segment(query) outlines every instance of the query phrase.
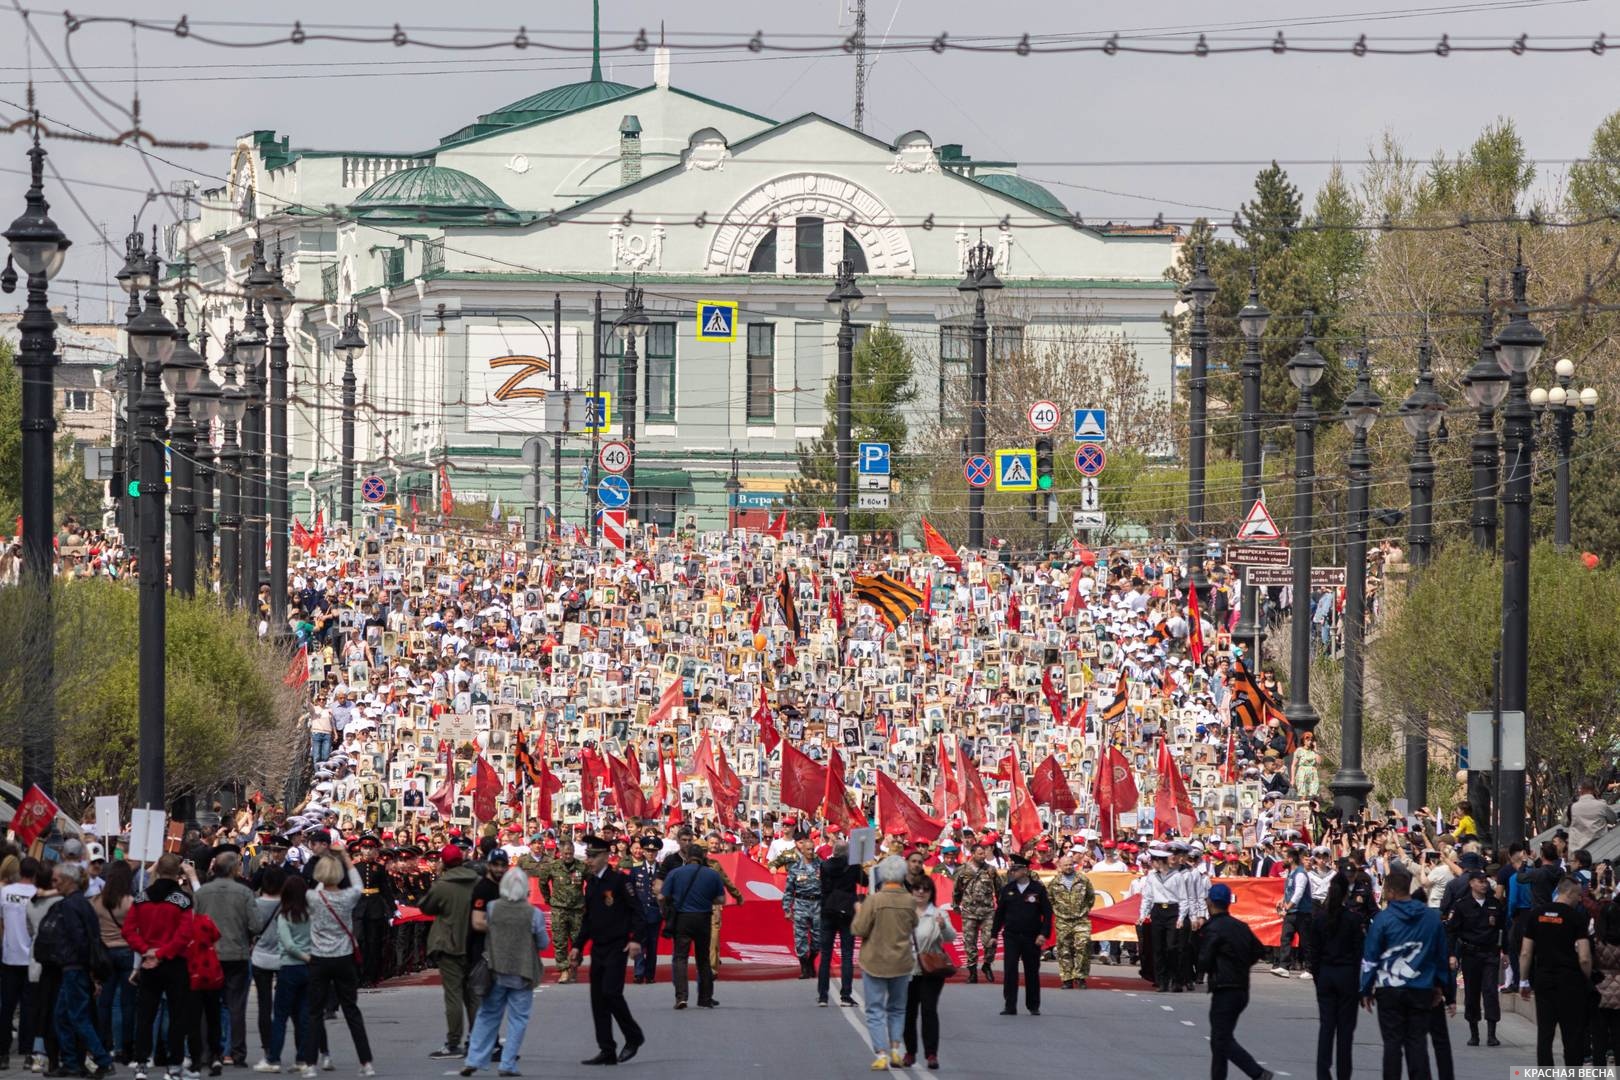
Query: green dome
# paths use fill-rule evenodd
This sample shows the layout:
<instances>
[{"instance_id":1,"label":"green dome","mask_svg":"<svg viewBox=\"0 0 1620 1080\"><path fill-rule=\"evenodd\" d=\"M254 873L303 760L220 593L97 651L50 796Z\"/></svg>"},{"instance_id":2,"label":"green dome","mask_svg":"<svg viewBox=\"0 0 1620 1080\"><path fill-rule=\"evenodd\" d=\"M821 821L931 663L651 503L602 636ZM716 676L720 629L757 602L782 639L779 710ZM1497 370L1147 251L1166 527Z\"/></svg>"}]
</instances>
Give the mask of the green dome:
<instances>
[{"instance_id":1,"label":"green dome","mask_svg":"<svg viewBox=\"0 0 1620 1080\"><path fill-rule=\"evenodd\" d=\"M546 118L553 115L614 100L634 92L639 88L620 83L596 79L550 88L479 117L480 124L513 125Z\"/></svg>"},{"instance_id":2,"label":"green dome","mask_svg":"<svg viewBox=\"0 0 1620 1080\"><path fill-rule=\"evenodd\" d=\"M424 166L395 172L373 183L351 202L349 209L358 216L373 220L412 220L424 215L434 218L469 218L493 215L501 222L516 222L520 217L504 200L482 181L462 171L438 166Z\"/></svg>"},{"instance_id":3,"label":"green dome","mask_svg":"<svg viewBox=\"0 0 1620 1080\"><path fill-rule=\"evenodd\" d=\"M1069 216L1069 211L1062 202L1041 185L1011 173L985 173L971 178L977 183L1056 215Z\"/></svg>"}]
</instances>

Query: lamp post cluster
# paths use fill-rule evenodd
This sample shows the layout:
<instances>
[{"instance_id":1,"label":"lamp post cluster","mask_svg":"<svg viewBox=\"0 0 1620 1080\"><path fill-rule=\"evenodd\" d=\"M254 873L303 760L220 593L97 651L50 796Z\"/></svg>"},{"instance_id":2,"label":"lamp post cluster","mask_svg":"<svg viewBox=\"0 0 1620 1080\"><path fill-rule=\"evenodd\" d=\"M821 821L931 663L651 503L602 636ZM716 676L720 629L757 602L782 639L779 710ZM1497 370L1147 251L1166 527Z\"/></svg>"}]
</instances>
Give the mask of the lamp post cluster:
<instances>
[{"instance_id":1,"label":"lamp post cluster","mask_svg":"<svg viewBox=\"0 0 1620 1080\"><path fill-rule=\"evenodd\" d=\"M1576 416L1584 414L1585 424L1580 436L1590 438L1593 431L1594 415L1599 396L1596 389L1589 386L1576 392L1571 389L1576 367L1571 360L1562 357L1555 364L1556 383L1550 388L1538 387L1530 391L1530 402L1538 432L1544 419L1551 417L1553 446L1555 454L1555 546L1562 552L1570 547L1570 461L1573 444L1576 437Z\"/></svg>"},{"instance_id":2,"label":"lamp post cluster","mask_svg":"<svg viewBox=\"0 0 1620 1080\"><path fill-rule=\"evenodd\" d=\"M837 338L837 369L835 383L836 418L835 479L835 524L840 533L847 534L849 530L852 481L852 465L854 457L852 422L854 329L850 319L852 311L858 309L865 295L856 284L853 260L845 259L838 262L833 288L827 297L827 303L839 310L839 328Z\"/></svg>"}]
</instances>

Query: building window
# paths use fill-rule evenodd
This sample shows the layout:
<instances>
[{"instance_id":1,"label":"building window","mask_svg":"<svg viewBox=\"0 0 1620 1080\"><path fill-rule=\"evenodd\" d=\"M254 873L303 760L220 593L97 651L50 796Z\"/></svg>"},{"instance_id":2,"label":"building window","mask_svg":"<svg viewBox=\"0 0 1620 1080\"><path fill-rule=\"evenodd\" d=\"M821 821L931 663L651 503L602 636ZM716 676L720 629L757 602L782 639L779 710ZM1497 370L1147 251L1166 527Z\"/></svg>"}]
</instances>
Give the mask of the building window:
<instances>
[{"instance_id":1,"label":"building window","mask_svg":"<svg viewBox=\"0 0 1620 1080\"><path fill-rule=\"evenodd\" d=\"M825 274L823 234L823 219L818 217L798 217L796 221L795 244L795 272L799 274Z\"/></svg>"},{"instance_id":2,"label":"building window","mask_svg":"<svg viewBox=\"0 0 1620 1080\"><path fill-rule=\"evenodd\" d=\"M939 405L939 417L942 424L959 423L963 418L969 394L969 361L971 353L971 332L969 326L947 325L940 328Z\"/></svg>"},{"instance_id":3,"label":"building window","mask_svg":"<svg viewBox=\"0 0 1620 1080\"><path fill-rule=\"evenodd\" d=\"M774 379L774 324L756 323L747 326L747 370L746 415L749 423L773 423L775 418Z\"/></svg>"},{"instance_id":4,"label":"building window","mask_svg":"<svg viewBox=\"0 0 1620 1080\"><path fill-rule=\"evenodd\" d=\"M662 535L671 535L676 526L678 491L652 489L639 492L637 496L639 504L637 517L645 523L656 525Z\"/></svg>"},{"instance_id":5,"label":"building window","mask_svg":"<svg viewBox=\"0 0 1620 1080\"><path fill-rule=\"evenodd\" d=\"M649 326L644 342L644 362L646 370L646 391L645 414L648 421L673 421L675 416L676 394L676 325L672 323L654 323Z\"/></svg>"},{"instance_id":6,"label":"building window","mask_svg":"<svg viewBox=\"0 0 1620 1080\"><path fill-rule=\"evenodd\" d=\"M752 255L748 269L749 273L759 273L774 274L777 269L777 238L775 228L769 228L757 245Z\"/></svg>"},{"instance_id":7,"label":"building window","mask_svg":"<svg viewBox=\"0 0 1620 1080\"><path fill-rule=\"evenodd\" d=\"M1023 327L1006 326L994 328L991 336L990 353L993 360L1006 360L1014 358L1022 353L1023 345Z\"/></svg>"},{"instance_id":8,"label":"building window","mask_svg":"<svg viewBox=\"0 0 1620 1080\"><path fill-rule=\"evenodd\" d=\"M604 321L601 327L601 340L597 358L597 367L592 385L593 390L600 388L614 394L616 398L622 397L623 388L620 384L618 374L622 370L623 343L610 321ZM613 409L615 416L619 410L618 400L614 400Z\"/></svg>"},{"instance_id":9,"label":"building window","mask_svg":"<svg viewBox=\"0 0 1620 1080\"><path fill-rule=\"evenodd\" d=\"M868 273L868 265L864 251L857 239L847 227L843 232L843 257L853 263L853 272L858 275Z\"/></svg>"},{"instance_id":10,"label":"building window","mask_svg":"<svg viewBox=\"0 0 1620 1080\"><path fill-rule=\"evenodd\" d=\"M93 392L89 390L70 390L64 390L64 410L71 412L88 412L93 410Z\"/></svg>"}]
</instances>

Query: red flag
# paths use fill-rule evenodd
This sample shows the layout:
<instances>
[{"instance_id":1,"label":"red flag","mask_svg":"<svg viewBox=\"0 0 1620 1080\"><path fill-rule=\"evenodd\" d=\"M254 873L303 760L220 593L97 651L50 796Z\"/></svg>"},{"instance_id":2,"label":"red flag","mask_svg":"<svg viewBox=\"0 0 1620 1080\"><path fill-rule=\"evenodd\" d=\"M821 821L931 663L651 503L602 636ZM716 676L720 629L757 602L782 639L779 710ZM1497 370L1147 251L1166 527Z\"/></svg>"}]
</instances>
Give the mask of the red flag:
<instances>
[{"instance_id":1,"label":"red flag","mask_svg":"<svg viewBox=\"0 0 1620 1080\"><path fill-rule=\"evenodd\" d=\"M1080 586L1082 576L1078 567L1072 570L1069 590L1062 611L1063 617L1070 617L1078 613L1085 605Z\"/></svg>"},{"instance_id":2,"label":"red flag","mask_svg":"<svg viewBox=\"0 0 1620 1080\"><path fill-rule=\"evenodd\" d=\"M788 517L787 512L784 508L775 520L771 522L766 531L769 536L779 540L784 540Z\"/></svg>"},{"instance_id":3,"label":"red flag","mask_svg":"<svg viewBox=\"0 0 1620 1080\"><path fill-rule=\"evenodd\" d=\"M1053 675L1055 665L1048 665L1042 674L1042 688L1043 694L1052 712L1054 722L1062 724L1065 720L1064 697L1062 692L1057 689Z\"/></svg>"},{"instance_id":4,"label":"red flag","mask_svg":"<svg viewBox=\"0 0 1620 1080\"><path fill-rule=\"evenodd\" d=\"M958 573L963 572L963 563L956 551L934 527L923 517L921 522L925 547L929 554L940 558L949 568Z\"/></svg>"},{"instance_id":5,"label":"red flag","mask_svg":"<svg viewBox=\"0 0 1620 1080\"><path fill-rule=\"evenodd\" d=\"M987 820L988 797L982 780L976 766L968 754L964 743L958 742L958 788L961 793L962 809L970 826L976 830L983 828Z\"/></svg>"},{"instance_id":6,"label":"red flag","mask_svg":"<svg viewBox=\"0 0 1620 1080\"><path fill-rule=\"evenodd\" d=\"M1054 754L1049 754L1035 770L1030 788L1036 802L1047 806L1057 813L1072 813L1078 809L1078 802Z\"/></svg>"},{"instance_id":7,"label":"red flag","mask_svg":"<svg viewBox=\"0 0 1620 1080\"><path fill-rule=\"evenodd\" d=\"M427 801L433 805L441 817L446 820L450 817L456 792L453 748L448 740L441 739L438 750L439 762L445 769L445 778L436 790L427 797Z\"/></svg>"},{"instance_id":8,"label":"red flag","mask_svg":"<svg viewBox=\"0 0 1620 1080\"><path fill-rule=\"evenodd\" d=\"M304 686L309 680L310 676L308 660L308 646L300 646L290 661L288 669L284 678L284 684L289 687L296 688Z\"/></svg>"},{"instance_id":9,"label":"red flag","mask_svg":"<svg viewBox=\"0 0 1620 1080\"><path fill-rule=\"evenodd\" d=\"M700 737L699 743L693 757L692 768L694 773L714 768L714 759L708 731L706 729Z\"/></svg>"},{"instance_id":10,"label":"red flag","mask_svg":"<svg viewBox=\"0 0 1620 1080\"><path fill-rule=\"evenodd\" d=\"M1089 699L1082 697L1078 704L1068 715L1066 721L1067 725L1079 729L1078 736L1083 741L1085 736L1085 732L1089 703Z\"/></svg>"},{"instance_id":11,"label":"red flag","mask_svg":"<svg viewBox=\"0 0 1620 1080\"><path fill-rule=\"evenodd\" d=\"M957 774L946 748L943 733L937 736L936 763L937 774L934 798L935 810L948 816L961 808L961 800Z\"/></svg>"},{"instance_id":12,"label":"red flag","mask_svg":"<svg viewBox=\"0 0 1620 1080\"><path fill-rule=\"evenodd\" d=\"M410 497L410 508L413 519L419 512L419 507L416 495L413 493Z\"/></svg>"},{"instance_id":13,"label":"red flag","mask_svg":"<svg viewBox=\"0 0 1620 1080\"><path fill-rule=\"evenodd\" d=\"M932 576L931 574L925 579L923 593L923 609L926 619L932 617Z\"/></svg>"},{"instance_id":14,"label":"red flag","mask_svg":"<svg viewBox=\"0 0 1620 1080\"><path fill-rule=\"evenodd\" d=\"M587 747L582 750L580 767L582 808L587 812L595 812L599 806L598 792L601 782L610 779L607 767L595 749Z\"/></svg>"},{"instance_id":15,"label":"red flag","mask_svg":"<svg viewBox=\"0 0 1620 1080\"><path fill-rule=\"evenodd\" d=\"M605 757L609 771L611 787L620 812L626 820L636 821L651 817L644 794L633 773L633 767L626 761L607 753ZM633 755L627 753L627 758Z\"/></svg>"},{"instance_id":16,"label":"red flag","mask_svg":"<svg viewBox=\"0 0 1620 1080\"><path fill-rule=\"evenodd\" d=\"M740 795L742 786L740 780L727 761L723 744L714 746L712 757L712 772L719 780L723 789L729 796L729 801L735 803Z\"/></svg>"},{"instance_id":17,"label":"red flag","mask_svg":"<svg viewBox=\"0 0 1620 1080\"><path fill-rule=\"evenodd\" d=\"M1201 664L1205 649L1198 602L1197 589L1189 583L1187 608L1189 621L1188 646L1190 657L1195 665Z\"/></svg>"},{"instance_id":18,"label":"red flag","mask_svg":"<svg viewBox=\"0 0 1620 1080\"><path fill-rule=\"evenodd\" d=\"M830 616L840 630L844 627L844 604L841 589L835 587L831 590L828 608Z\"/></svg>"},{"instance_id":19,"label":"red flag","mask_svg":"<svg viewBox=\"0 0 1620 1080\"><path fill-rule=\"evenodd\" d=\"M1098 828L1104 837L1111 837L1117 834L1119 816L1137 809L1139 795L1128 761L1116 747L1109 746L1098 761L1093 787L1093 798L1098 808Z\"/></svg>"},{"instance_id":20,"label":"red flag","mask_svg":"<svg viewBox=\"0 0 1620 1080\"><path fill-rule=\"evenodd\" d=\"M702 770L703 776L710 789L717 815L723 825L728 828L740 828L740 820L737 815L736 808L739 791L726 787L724 779L711 766Z\"/></svg>"},{"instance_id":21,"label":"red flag","mask_svg":"<svg viewBox=\"0 0 1620 1080\"><path fill-rule=\"evenodd\" d=\"M1179 768L1169 750L1168 742L1161 737L1157 762L1158 784L1155 796L1154 836L1164 836L1172 829L1180 836L1188 836L1196 826L1196 813Z\"/></svg>"},{"instance_id":22,"label":"red flag","mask_svg":"<svg viewBox=\"0 0 1620 1080\"><path fill-rule=\"evenodd\" d=\"M1239 779L1239 770L1235 742L1235 727L1229 727L1228 741L1226 751L1226 759L1224 773L1224 781L1231 783L1237 783Z\"/></svg>"},{"instance_id":23,"label":"red flag","mask_svg":"<svg viewBox=\"0 0 1620 1080\"><path fill-rule=\"evenodd\" d=\"M10 828L24 849L48 830L60 808L38 785L31 785L21 802L16 806Z\"/></svg>"},{"instance_id":24,"label":"red flag","mask_svg":"<svg viewBox=\"0 0 1620 1080\"><path fill-rule=\"evenodd\" d=\"M753 720L759 731L759 737L768 754L773 753L781 741L781 736L775 725L774 718L769 706L763 683L760 688L758 705L753 715Z\"/></svg>"},{"instance_id":25,"label":"red flag","mask_svg":"<svg viewBox=\"0 0 1620 1080\"><path fill-rule=\"evenodd\" d=\"M648 719L648 726L655 728L673 719L675 710L685 704L683 678L677 675L663 690L660 699Z\"/></svg>"},{"instance_id":26,"label":"red flag","mask_svg":"<svg viewBox=\"0 0 1620 1080\"><path fill-rule=\"evenodd\" d=\"M888 776L880 770L876 774L877 815L879 828L885 835L898 833L913 841L932 842L944 828L944 821L930 817Z\"/></svg>"},{"instance_id":27,"label":"red flag","mask_svg":"<svg viewBox=\"0 0 1620 1080\"><path fill-rule=\"evenodd\" d=\"M1010 595L1006 611L1006 625L1009 630L1016 631L1021 630L1021 610L1017 592L1013 591Z\"/></svg>"},{"instance_id":28,"label":"red flag","mask_svg":"<svg viewBox=\"0 0 1620 1080\"><path fill-rule=\"evenodd\" d=\"M442 515L451 516L454 507L453 493L449 476L447 463L441 463L440 472L440 510Z\"/></svg>"},{"instance_id":29,"label":"red flag","mask_svg":"<svg viewBox=\"0 0 1620 1080\"><path fill-rule=\"evenodd\" d=\"M497 801L503 789L504 785L496 771L483 756L479 755L476 760L472 806L475 819L481 821L493 821L497 814Z\"/></svg>"},{"instance_id":30,"label":"red flag","mask_svg":"<svg viewBox=\"0 0 1620 1080\"><path fill-rule=\"evenodd\" d=\"M825 789L820 812L830 824L836 824L847 832L854 828L867 826L867 819L858 807L853 804L844 781L844 763L836 747L829 749L829 760L825 772Z\"/></svg>"},{"instance_id":31,"label":"red flag","mask_svg":"<svg viewBox=\"0 0 1620 1080\"><path fill-rule=\"evenodd\" d=\"M1042 834L1044 830L1035 801L1026 783L1021 769L1015 760L1013 771L1009 817L1009 827L1019 847Z\"/></svg>"},{"instance_id":32,"label":"red flag","mask_svg":"<svg viewBox=\"0 0 1620 1080\"><path fill-rule=\"evenodd\" d=\"M780 797L783 804L810 814L816 813L822 804L826 784L825 767L815 762L789 742L784 741L782 745L782 760L780 784Z\"/></svg>"},{"instance_id":33,"label":"red flag","mask_svg":"<svg viewBox=\"0 0 1620 1080\"><path fill-rule=\"evenodd\" d=\"M764 604L763 595L756 596L756 602L750 618L749 626L752 633L758 633L764 621Z\"/></svg>"},{"instance_id":34,"label":"red flag","mask_svg":"<svg viewBox=\"0 0 1620 1080\"><path fill-rule=\"evenodd\" d=\"M294 546L308 554L313 552L313 542L310 532L306 529L301 520L295 517L292 530L291 541Z\"/></svg>"},{"instance_id":35,"label":"red flag","mask_svg":"<svg viewBox=\"0 0 1620 1080\"><path fill-rule=\"evenodd\" d=\"M823 529L830 527L828 518L824 508L819 510L818 517L818 528Z\"/></svg>"},{"instance_id":36,"label":"red flag","mask_svg":"<svg viewBox=\"0 0 1620 1080\"><path fill-rule=\"evenodd\" d=\"M318 507L317 509L314 521L314 526L311 538L314 545L318 547L325 542L326 537L324 525L324 509Z\"/></svg>"},{"instance_id":37,"label":"red flag","mask_svg":"<svg viewBox=\"0 0 1620 1080\"><path fill-rule=\"evenodd\" d=\"M1010 748L999 760L992 778L998 781L1011 782L1018 768L1016 746Z\"/></svg>"}]
</instances>

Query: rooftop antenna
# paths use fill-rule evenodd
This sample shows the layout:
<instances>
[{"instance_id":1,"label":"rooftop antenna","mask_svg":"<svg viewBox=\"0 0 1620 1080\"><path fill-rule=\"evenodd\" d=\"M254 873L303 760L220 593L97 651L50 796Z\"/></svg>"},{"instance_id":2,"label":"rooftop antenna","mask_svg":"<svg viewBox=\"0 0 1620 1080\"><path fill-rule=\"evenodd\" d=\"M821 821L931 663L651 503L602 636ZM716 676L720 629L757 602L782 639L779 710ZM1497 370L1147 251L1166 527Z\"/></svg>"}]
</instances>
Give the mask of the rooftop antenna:
<instances>
[{"instance_id":1,"label":"rooftop antenna","mask_svg":"<svg viewBox=\"0 0 1620 1080\"><path fill-rule=\"evenodd\" d=\"M593 40L591 82L602 82L602 77L600 54L600 0L592 0L593 8Z\"/></svg>"}]
</instances>

